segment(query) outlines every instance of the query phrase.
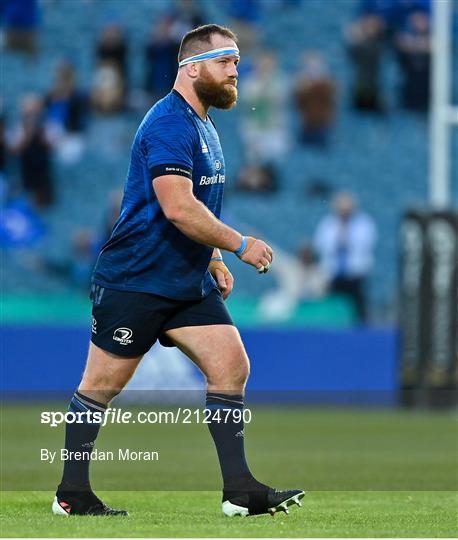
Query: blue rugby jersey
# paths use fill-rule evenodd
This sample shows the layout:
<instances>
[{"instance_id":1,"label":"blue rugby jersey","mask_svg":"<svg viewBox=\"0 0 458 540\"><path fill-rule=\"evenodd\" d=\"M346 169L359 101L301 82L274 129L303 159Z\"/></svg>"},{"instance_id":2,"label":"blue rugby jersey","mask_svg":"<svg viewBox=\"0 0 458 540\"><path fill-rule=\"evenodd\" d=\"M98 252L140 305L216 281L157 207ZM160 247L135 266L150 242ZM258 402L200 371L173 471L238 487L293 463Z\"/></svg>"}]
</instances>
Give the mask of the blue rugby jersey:
<instances>
[{"instance_id":1,"label":"blue rugby jersey","mask_svg":"<svg viewBox=\"0 0 458 540\"><path fill-rule=\"evenodd\" d=\"M207 270L213 249L188 238L167 220L159 204L152 186L152 180L156 177L173 174L184 176L192 180L194 194L215 216L220 217L225 179L224 157L216 130L210 119L202 120L180 94L174 90L155 104L146 115L139 127L132 146L131 156L120 214L109 239L101 249L93 274L93 282L112 289L151 293L175 299L191 300L206 296L217 285Z\"/></svg>"}]
</instances>

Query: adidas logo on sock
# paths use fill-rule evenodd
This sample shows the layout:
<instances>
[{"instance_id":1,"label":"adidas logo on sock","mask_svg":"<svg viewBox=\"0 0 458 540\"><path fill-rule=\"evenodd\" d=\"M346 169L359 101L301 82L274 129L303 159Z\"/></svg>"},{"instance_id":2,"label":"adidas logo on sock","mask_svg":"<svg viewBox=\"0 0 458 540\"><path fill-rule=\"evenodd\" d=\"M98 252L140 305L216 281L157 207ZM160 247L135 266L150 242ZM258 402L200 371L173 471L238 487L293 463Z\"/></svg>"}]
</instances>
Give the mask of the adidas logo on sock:
<instances>
[{"instance_id":1,"label":"adidas logo on sock","mask_svg":"<svg viewBox=\"0 0 458 540\"><path fill-rule=\"evenodd\" d=\"M95 441L91 441L91 442L84 443L83 442L82 447L87 448L93 448L95 444Z\"/></svg>"}]
</instances>

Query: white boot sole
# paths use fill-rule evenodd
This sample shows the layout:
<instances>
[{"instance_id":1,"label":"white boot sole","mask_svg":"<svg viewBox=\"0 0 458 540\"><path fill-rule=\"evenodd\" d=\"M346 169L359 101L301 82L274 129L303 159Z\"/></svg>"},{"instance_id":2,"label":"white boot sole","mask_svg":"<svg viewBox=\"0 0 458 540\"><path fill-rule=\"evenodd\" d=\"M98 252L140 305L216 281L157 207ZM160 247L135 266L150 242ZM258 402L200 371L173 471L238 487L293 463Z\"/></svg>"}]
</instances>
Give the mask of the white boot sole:
<instances>
[{"instance_id":1,"label":"white boot sole","mask_svg":"<svg viewBox=\"0 0 458 540\"><path fill-rule=\"evenodd\" d=\"M278 506L269 508L268 511L272 516L278 511L282 511L289 515L288 507L294 504L300 507L302 506L301 499L305 496L305 492L303 491L284 501ZM222 510L225 515L229 517L233 517L237 516L246 517L249 515L248 508L240 506L234 504L229 501L222 502Z\"/></svg>"},{"instance_id":2,"label":"white boot sole","mask_svg":"<svg viewBox=\"0 0 458 540\"><path fill-rule=\"evenodd\" d=\"M57 498L56 496L52 504L52 513L55 515L59 515L68 517L69 515L69 513L64 510L59 504Z\"/></svg>"}]
</instances>

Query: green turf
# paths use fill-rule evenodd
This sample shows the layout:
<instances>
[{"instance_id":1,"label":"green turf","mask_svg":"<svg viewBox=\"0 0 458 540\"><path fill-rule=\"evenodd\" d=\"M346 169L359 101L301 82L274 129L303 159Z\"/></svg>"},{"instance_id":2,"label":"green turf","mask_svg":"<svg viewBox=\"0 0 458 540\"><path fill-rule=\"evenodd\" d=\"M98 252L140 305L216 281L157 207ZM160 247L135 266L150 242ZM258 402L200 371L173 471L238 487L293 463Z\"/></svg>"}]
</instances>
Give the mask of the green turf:
<instances>
[{"instance_id":1,"label":"green turf","mask_svg":"<svg viewBox=\"0 0 458 540\"><path fill-rule=\"evenodd\" d=\"M458 534L457 521L457 495L449 492L310 492L303 500L304 506L300 509L294 506L289 516L278 514L274 517L260 516L245 518L227 518L220 514L220 497L216 492L111 492L103 493L107 502L117 507L127 507L131 513L128 518L59 517L49 514L52 492L4 492L2 498L2 536L15 537L453 537Z\"/></svg>"},{"instance_id":2,"label":"green turf","mask_svg":"<svg viewBox=\"0 0 458 540\"><path fill-rule=\"evenodd\" d=\"M125 507L132 513L128 519L72 518L66 521L49 515L52 492L60 478L62 463L41 463L39 457L40 447L58 449L63 440L63 427L53 429L39 424L41 410L66 410L63 403L59 405L7 405L2 408L2 536L60 536L87 537L174 536L347 537L449 537L458 535L458 464L456 415L448 413L404 412L392 410L317 409L302 407L253 408L253 421L245 428L247 453L253 471L259 479L279 488L304 488L307 492L302 509L293 508L290 516L283 515L230 519L220 515L219 470L214 447L205 425L117 425L104 427L96 445L101 449L131 448L140 450L151 449L159 451L159 462L98 462L92 464L93 486L114 507Z\"/></svg>"}]
</instances>

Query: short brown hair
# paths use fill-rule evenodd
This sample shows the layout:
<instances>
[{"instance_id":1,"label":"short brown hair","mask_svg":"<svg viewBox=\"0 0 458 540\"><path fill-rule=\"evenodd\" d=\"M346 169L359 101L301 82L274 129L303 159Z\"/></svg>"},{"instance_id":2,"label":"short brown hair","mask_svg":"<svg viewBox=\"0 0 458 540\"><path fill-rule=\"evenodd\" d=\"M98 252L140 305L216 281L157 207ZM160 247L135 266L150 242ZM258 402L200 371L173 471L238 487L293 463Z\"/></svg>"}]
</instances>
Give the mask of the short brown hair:
<instances>
[{"instance_id":1,"label":"short brown hair","mask_svg":"<svg viewBox=\"0 0 458 540\"><path fill-rule=\"evenodd\" d=\"M213 35L218 34L231 39L237 43L237 38L236 34L226 27L215 24L208 24L206 25L200 26L186 33L181 42L178 57L179 62L184 59L208 50L205 46L211 44L211 39Z\"/></svg>"}]
</instances>

